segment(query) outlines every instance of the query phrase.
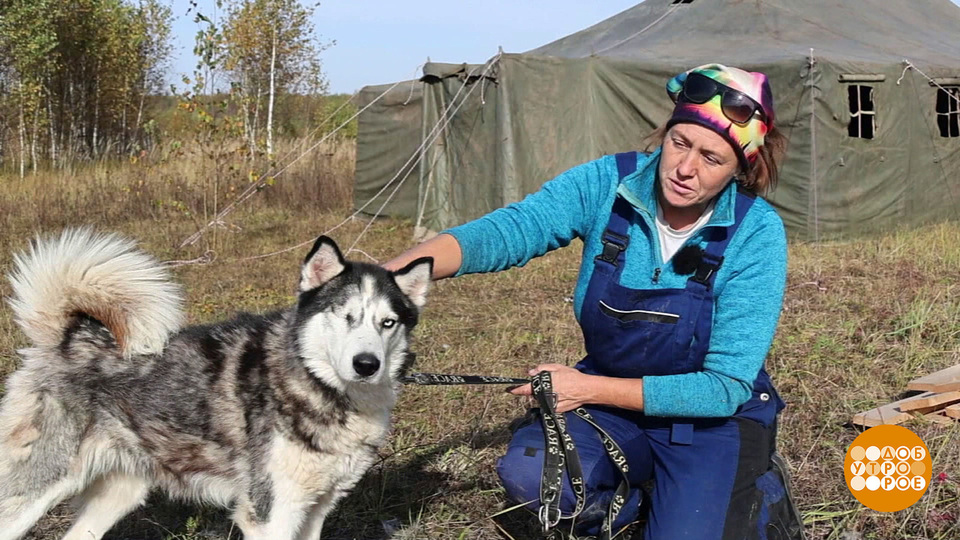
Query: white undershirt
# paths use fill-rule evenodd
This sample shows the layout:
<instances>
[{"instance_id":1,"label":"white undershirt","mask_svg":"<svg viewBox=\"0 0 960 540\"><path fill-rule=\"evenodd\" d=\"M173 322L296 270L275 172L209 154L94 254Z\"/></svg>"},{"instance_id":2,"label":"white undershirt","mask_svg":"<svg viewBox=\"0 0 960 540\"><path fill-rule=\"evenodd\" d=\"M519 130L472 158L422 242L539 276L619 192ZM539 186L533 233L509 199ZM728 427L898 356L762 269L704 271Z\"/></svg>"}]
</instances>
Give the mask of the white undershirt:
<instances>
[{"instance_id":1,"label":"white undershirt","mask_svg":"<svg viewBox=\"0 0 960 540\"><path fill-rule=\"evenodd\" d=\"M711 201L699 219L690 226L682 230L678 230L671 228L664 218L660 204L657 204L656 227L657 227L660 244L662 259L664 263L670 260L675 253L681 248L686 241L700 229L703 225L707 223L712 215L714 208L714 202Z\"/></svg>"}]
</instances>

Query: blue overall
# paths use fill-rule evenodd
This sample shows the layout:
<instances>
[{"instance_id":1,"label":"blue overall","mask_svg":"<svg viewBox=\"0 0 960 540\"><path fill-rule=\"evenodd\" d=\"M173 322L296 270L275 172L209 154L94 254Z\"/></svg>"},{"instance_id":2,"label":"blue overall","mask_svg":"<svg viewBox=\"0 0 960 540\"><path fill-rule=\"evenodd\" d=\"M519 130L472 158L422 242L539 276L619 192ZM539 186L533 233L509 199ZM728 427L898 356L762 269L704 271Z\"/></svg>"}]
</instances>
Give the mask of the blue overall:
<instances>
[{"instance_id":1,"label":"blue overall","mask_svg":"<svg viewBox=\"0 0 960 540\"><path fill-rule=\"evenodd\" d=\"M614 526L614 531L638 519L641 484L652 479L654 488L644 538L648 540L694 539L698 540L764 538L762 494L756 480L767 471L773 448L776 415L785 406L776 393L765 369L760 370L754 383L752 397L729 418L651 418L639 412L596 406L585 407L602 427L617 441L629 459L631 493ZM733 225L710 229L701 263L682 289L632 289L620 285L630 224L641 221L630 204L617 196L603 238L604 251L596 258L580 316L587 356L575 367L584 373L626 378L688 373L702 370L711 334L714 300L712 286L725 249L755 199L738 192ZM579 534L596 534L621 476L603 450L596 430L573 414L567 415L568 429L577 444L586 485L586 506L576 522ZM545 437L538 421L517 428L505 454L498 463L498 471L510 499L537 507ZM635 170L637 161L635 153L617 154L620 181ZM574 497L567 481L561 497L561 509L566 515L574 506Z\"/></svg>"}]
</instances>

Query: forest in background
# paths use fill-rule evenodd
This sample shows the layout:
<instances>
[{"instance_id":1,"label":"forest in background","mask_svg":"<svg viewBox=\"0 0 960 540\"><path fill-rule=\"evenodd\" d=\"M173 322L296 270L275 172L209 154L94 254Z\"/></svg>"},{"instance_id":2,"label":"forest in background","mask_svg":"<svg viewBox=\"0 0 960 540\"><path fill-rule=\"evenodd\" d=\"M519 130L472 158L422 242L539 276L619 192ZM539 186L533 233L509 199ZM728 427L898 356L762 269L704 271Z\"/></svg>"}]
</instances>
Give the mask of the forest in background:
<instances>
[{"instance_id":1,"label":"forest in background","mask_svg":"<svg viewBox=\"0 0 960 540\"><path fill-rule=\"evenodd\" d=\"M251 163L274 158L277 141L322 135L348 119L355 111L347 95L329 95L320 57L334 42L321 40L311 20L317 6L294 0L217 0L217 19L203 12L194 1L183 16L191 18L197 29L194 46L197 63L193 73L171 85L172 24L175 16L171 7L160 0L0 0L0 175L25 177L41 170L74 168L97 160L132 159L193 149L209 154L211 149L241 156ZM347 126L337 135L355 137L356 123Z\"/></svg>"}]
</instances>

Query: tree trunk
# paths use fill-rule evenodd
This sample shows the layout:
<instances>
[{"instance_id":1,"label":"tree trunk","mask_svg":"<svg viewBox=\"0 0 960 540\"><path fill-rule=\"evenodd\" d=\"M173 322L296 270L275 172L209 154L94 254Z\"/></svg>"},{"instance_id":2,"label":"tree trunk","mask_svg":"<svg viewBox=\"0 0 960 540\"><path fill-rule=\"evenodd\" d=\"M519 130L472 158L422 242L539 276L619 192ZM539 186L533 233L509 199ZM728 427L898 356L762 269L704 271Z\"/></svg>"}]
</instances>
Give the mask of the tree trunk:
<instances>
[{"instance_id":1,"label":"tree trunk","mask_svg":"<svg viewBox=\"0 0 960 540\"><path fill-rule=\"evenodd\" d=\"M38 134L38 124L40 109L38 105L34 110L34 115L32 129L30 148L32 169L35 176L39 167L38 166L37 151L36 153Z\"/></svg>"},{"instance_id":2,"label":"tree trunk","mask_svg":"<svg viewBox=\"0 0 960 540\"><path fill-rule=\"evenodd\" d=\"M257 85L256 100L255 104L253 124L253 133L255 149L258 150L257 143L257 138L259 131L260 107L262 99L262 82L258 76Z\"/></svg>"},{"instance_id":3,"label":"tree trunk","mask_svg":"<svg viewBox=\"0 0 960 540\"><path fill-rule=\"evenodd\" d=\"M50 163L52 167L55 167L57 159L57 147L56 132L54 124L54 118L52 106L53 97L50 88L50 83L48 79L47 88L47 108L50 145Z\"/></svg>"},{"instance_id":4,"label":"tree trunk","mask_svg":"<svg viewBox=\"0 0 960 540\"><path fill-rule=\"evenodd\" d=\"M95 95L94 97L95 101L94 116L92 128L92 140L91 157L95 160L97 156L98 142L99 113L100 103L100 94L99 77L97 77L95 89Z\"/></svg>"},{"instance_id":5,"label":"tree trunk","mask_svg":"<svg viewBox=\"0 0 960 540\"><path fill-rule=\"evenodd\" d=\"M244 105L244 112L245 128L248 145L248 159L252 161L255 157L255 134L251 115L254 104L250 102L250 81L248 76L244 75L242 88Z\"/></svg>"},{"instance_id":6,"label":"tree trunk","mask_svg":"<svg viewBox=\"0 0 960 540\"><path fill-rule=\"evenodd\" d=\"M65 156L64 163L66 165L68 161L74 161L79 154L85 141L86 134L84 129L87 112L85 108L81 109L78 104L83 102L76 97L80 90L76 89L74 82L70 82L70 97L68 105L68 110L72 112L71 117L71 124L68 135L69 142L68 147L69 151L69 155Z\"/></svg>"},{"instance_id":7,"label":"tree trunk","mask_svg":"<svg viewBox=\"0 0 960 540\"><path fill-rule=\"evenodd\" d=\"M25 152L25 134L24 111L23 86L22 79L19 83L20 92L19 107L19 129L20 165L19 172L21 181L25 176L25 161L26 157Z\"/></svg>"},{"instance_id":8,"label":"tree trunk","mask_svg":"<svg viewBox=\"0 0 960 540\"><path fill-rule=\"evenodd\" d=\"M4 149L5 151L4 144L6 141L7 128L8 129L6 116L0 117L4 121L0 125L0 170L2 170L4 163Z\"/></svg>"},{"instance_id":9,"label":"tree trunk","mask_svg":"<svg viewBox=\"0 0 960 540\"><path fill-rule=\"evenodd\" d=\"M274 154L273 143L273 113L275 98L275 67L277 47L277 34L275 27L273 35L271 51L270 80L267 127L267 149L268 159L272 159Z\"/></svg>"},{"instance_id":10,"label":"tree trunk","mask_svg":"<svg viewBox=\"0 0 960 540\"><path fill-rule=\"evenodd\" d=\"M125 99L122 105L121 119L120 148L118 151L118 155L122 152L128 152L130 139L127 132L127 108L128 103Z\"/></svg>"},{"instance_id":11,"label":"tree trunk","mask_svg":"<svg viewBox=\"0 0 960 540\"><path fill-rule=\"evenodd\" d=\"M141 92L134 131L134 136L139 140L144 142L143 146L146 146L145 138L140 136L140 129L142 118L142 114L144 106L145 96L147 91L146 84L146 79L144 78L143 86Z\"/></svg>"},{"instance_id":12,"label":"tree trunk","mask_svg":"<svg viewBox=\"0 0 960 540\"><path fill-rule=\"evenodd\" d=\"M65 147L67 150L67 155L62 155L62 159L64 166L74 159L78 153L82 135L81 128L83 116L80 114L85 113L76 107L76 90L74 82L72 80L69 84L69 97L64 110L65 115L69 114L71 119L69 127L66 132L66 137L67 143ZM70 113L65 112L70 110Z\"/></svg>"}]
</instances>

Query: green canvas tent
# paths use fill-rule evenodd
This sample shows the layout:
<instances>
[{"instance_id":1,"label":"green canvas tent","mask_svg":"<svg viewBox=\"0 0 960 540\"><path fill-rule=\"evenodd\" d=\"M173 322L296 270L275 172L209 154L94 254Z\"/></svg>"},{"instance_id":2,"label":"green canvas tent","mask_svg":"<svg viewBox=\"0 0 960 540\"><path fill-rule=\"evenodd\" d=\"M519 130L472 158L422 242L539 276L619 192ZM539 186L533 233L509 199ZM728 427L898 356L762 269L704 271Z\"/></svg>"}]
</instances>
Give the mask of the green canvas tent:
<instances>
[{"instance_id":1,"label":"green canvas tent","mask_svg":"<svg viewBox=\"0 0 960 540\"><path fill-rule=\"evenodd\" d=\"M357 147L354 192L355 207L375 216L382 207L382 214L411 217L417 214L419 171L414 155L419 152L422 117L422 84L418 81L405 81L398 84L388 84L363 87L355 99L359 107L370 107L358 116L358 143ZM391 185L386 186L394 176L396 180Z\"/></svg>"},{"instance_id":2,"label":"green canvas tent","mask_svg":"<svg viewBox=\"0 0 960 540\"><path fill-rule=\"evenodd\" d=\"M663 86L676 72L712 61L768 73L773 87L779 128L790 138L778 188L769 196L794 238L810 239L852 235L943 220L960 214L960 9L948 0L648 0L593 26L523 54L500 53L482 65L427 63L423 69L421 101L381 108L376 118L361 119L357 157L357 206L364 204L376 185L380 190L422 143L418 165L383 213L415 219L425 228L435 230L461 223L519 199L566 168L608 154L637 148L643 136L666 120L672 107ZM375 98L376 87L363 90ZM407 139L419 128L415 142Z\"/></svg>"}]
</instances>

